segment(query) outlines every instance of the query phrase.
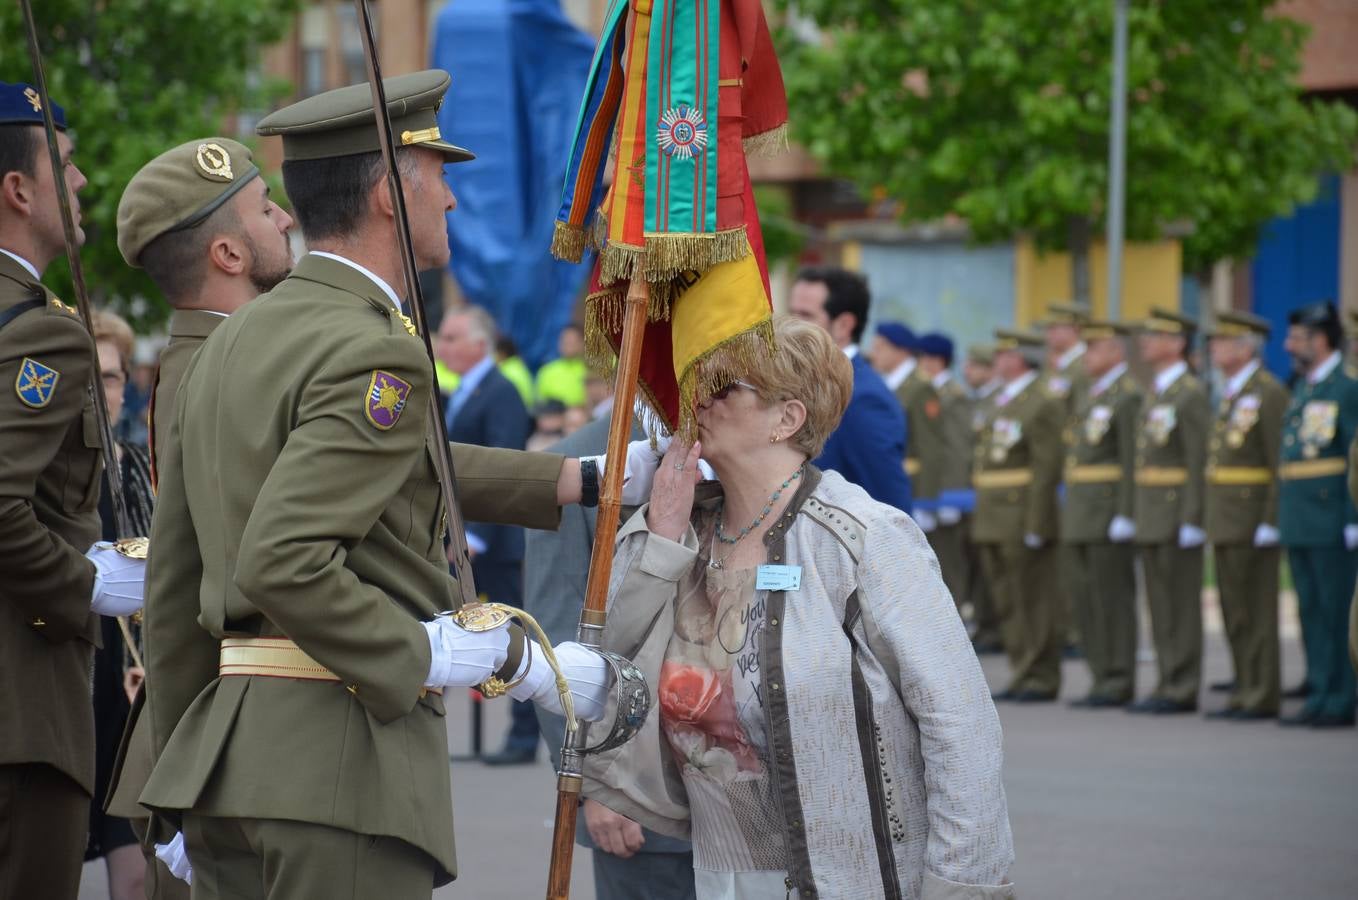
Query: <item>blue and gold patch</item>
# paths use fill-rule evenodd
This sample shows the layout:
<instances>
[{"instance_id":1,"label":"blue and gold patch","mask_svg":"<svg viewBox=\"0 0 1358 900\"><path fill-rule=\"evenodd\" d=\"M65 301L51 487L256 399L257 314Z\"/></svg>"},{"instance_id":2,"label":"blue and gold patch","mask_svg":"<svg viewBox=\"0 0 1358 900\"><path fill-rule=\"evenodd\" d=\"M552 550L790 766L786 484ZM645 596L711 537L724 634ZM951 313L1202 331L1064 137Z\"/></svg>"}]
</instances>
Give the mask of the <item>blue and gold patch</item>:
<instances>
[{"instance_id":1,"label":"blue and gold patch","mask_svg":"<svg viewBox=\"0 0 1358 900\"><path fill-rule=\"evenodd\" d=\"M15 385L16 394L22 403L32 408L41 409L50 403L60 376L58 371L26 356L21 362Z\"/></svg>"}]
</instances>

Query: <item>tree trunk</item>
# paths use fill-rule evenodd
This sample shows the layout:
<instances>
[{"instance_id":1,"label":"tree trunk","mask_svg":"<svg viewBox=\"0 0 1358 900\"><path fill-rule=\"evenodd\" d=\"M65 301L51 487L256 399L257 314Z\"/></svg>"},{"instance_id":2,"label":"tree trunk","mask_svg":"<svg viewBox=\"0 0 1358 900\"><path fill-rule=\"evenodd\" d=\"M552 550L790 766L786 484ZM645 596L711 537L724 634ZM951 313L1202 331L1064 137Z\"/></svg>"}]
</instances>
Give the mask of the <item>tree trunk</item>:
<instances>
[{"instance_id":1,"label":"tree trunk","mask_svg":"<svg viewBox=\"0 0 1358 900\"><path fill-rule=\"evenodd\" d=\"M1086 308L1091 308L1089 255L1091 228L1090 220L1085 217L1073 217L1069 220L1068 241L1068 250L1071 257L1072 267L1071 302Z\"/></svg>"}]
</instances>

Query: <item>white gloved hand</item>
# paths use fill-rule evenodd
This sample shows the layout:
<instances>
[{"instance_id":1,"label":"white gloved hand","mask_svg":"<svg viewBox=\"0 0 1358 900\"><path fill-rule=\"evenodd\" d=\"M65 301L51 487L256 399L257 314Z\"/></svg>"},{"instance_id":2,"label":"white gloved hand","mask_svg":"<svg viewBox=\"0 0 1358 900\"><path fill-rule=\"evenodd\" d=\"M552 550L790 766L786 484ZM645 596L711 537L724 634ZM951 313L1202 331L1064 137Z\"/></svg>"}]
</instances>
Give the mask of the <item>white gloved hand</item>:
<instances>
[{"instance_id":1,"label":"white gloved hand","mask_svg":"<svg viewBox=\"0 0 1358 900\"><path fill-rule=\"evenodd\" d=\"M111 616L124 616L133 614L142 608L144 599L145 560L129 558L116 551L110 542L99 541L91 547L86 556L94 565L96 570L92 595L91 609L98 614Z\"/></svg>"},{"instance_id":2,"label":"white gloved hand","mask_svg":"<svg viewBox=\"0 0 1358 900\"><path fill-rule=\"evenodd\" d=\"M182 833L177 832L172 840L168 844L155 844L155 856L162 861L175 877L191 885L193 880L193 869L185 847Z\"/></svg>"},{"instance_id":3,"label":"white gloved hand","mask_svg":"<svg viewBox=\"0 0 1358 900\"><path fill-rule=\"evenodd\" d=\"M1026 547L1032 550L1041 549L1044 544L1044 540L1038 535L1034 533L1028 533L1024 535L1023 541Z\"/></svg>"},{"instance_id":4,"label":"white gloved hand","mask_svg":"<svg viewBox=\"0 0 1358 900\"><path fill-rule=\"evenodd\" d=\"M922 531L927 534L932 532L938 527L938 522L933 513L927 510L921 509L916 509L912 514L913 519Z\"/></svg>"},{"instance_id":5,"label":"white gloved hand","mask_svg":"<svg viewBox=\"0 0 1358 900\"><path fill-rule=\"evenodd\" d=\"M1125 543L1131 541L1135 536L1136 529L1134 521L1129 517L1118 515L1111 520L1108 530L1108 539L1114 543Z\"/></svg>"},{"instance_id":6,"label":"white gloved hand","mask_svg":"<svg viewBox=\"0 0 1358 900\"><path fill-rule=\"evenodd\" d=\"M1182 524L1179 529L1178 544L1181 549L1192 549L1200 546L1206 541L1206 535L1203 529L1189 524Z\"/></svg>"},{"instance_id":7,"label":"white gloved hand","mask_svg":"<svg viewBox=\"0 0 1358 900\"><path fill-rule=\"evenodd\" d=\"M597 653L576 642L564 642L555 646L554 651L563 674L569 683L576 716L583 721L596 722L603 718L610 682L610 668L607 662ZM554 675L539 644L533 640L531 660L525 652L525 663L530 667L525 677L522 668L516 677L524 676L524 680L509 690L509 695L517 700L530 700L546 711L559 715L564 714Z\"/></svg>"},{"instance_id":8,"label":"white gloved hand","mask_svg":"<svg viewBox=\"0 0 1358 900\"><path fill-rule=\"evenodd\" d=\"M957 525L962 520L962 512L959 508L951 506L940 506L937 511L937 518L940 524L947 526Z\"/></svg>"},{"instance_id":9,"label":"white gloved hand","mask_svg":"<svg viewBox=\"0 0 1358 900\"><path fill-rule=\"evenodd\" d=\"M656 445L653 449L649 437L628 443L621 502L625 506L639 506L649 501L656 471L663 456L670 444L672 436L665 436L657 439ZM607 454L581 458L594 460L598 469L601 487L607 461ZM704 480L713 481L717 480L715 473L705 461L700 460L698 466Z\"/></svg>"},{"instance_id":10,"label":"white gloved hand","mask_svg":"<svg viewBox=\"0 0 1358 900\"><path fill-rule=\"evenodd\" d=\"M494 675L504 664L507 658L510 639L508 622L492 630L479 632L466 631L447 615L441 615L433 621L421 623L427 631L431 648L431 664L429 678L424 684L429 687L475 687Z\"/></svg>"},{"instance_id":11,"label":"white gloved hand","mask_svg":"<svg viewBox=\"0 0 1358 900\"><path fill-rule=\"evenodd\" d=\"M1344 527L1344 540L1346 548L1350 551L1358 549L1358 524L1349 524Z\"/></svg>"},{"instance_id":12,"label":"white gloved hand","mask_svg":"<svg viewBox=\"0 0 1358 900\"><path fill-rule=\"evenodd\" d=\"M1260 523L1256 528L1253 539L1253 546L1260 548L1273 547L1278 545L1280 540L1280 533L1279 529L1266 523Z\"/></svg>"}]
</instances>

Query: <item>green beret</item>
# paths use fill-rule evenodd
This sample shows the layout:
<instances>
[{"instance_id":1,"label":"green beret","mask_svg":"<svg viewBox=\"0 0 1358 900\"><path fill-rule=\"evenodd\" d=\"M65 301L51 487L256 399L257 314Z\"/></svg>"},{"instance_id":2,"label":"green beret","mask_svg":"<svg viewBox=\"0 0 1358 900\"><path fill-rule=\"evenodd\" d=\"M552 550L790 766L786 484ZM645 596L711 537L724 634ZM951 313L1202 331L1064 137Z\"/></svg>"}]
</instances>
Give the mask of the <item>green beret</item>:
<instances>
[{"instance_id":1,"label":"green beret","mask_svg":"<svg viewBox=\"0 0 1358 900\"><path fill-rule=\"evenodd\" d=\"M1150 312L1150 316L1140 323L1140 330L1144 332L1183 336L1191 342L1193 333L1197 327L1197 323L1191 318L1174 311L1159 307L1153 307Z\"/></svg>"},{"instance_id":2,"label":"green beret","mask_svg":"<svg viewBox=\"0 0 1358 900\"><path fill-rule=\"evenodd\" d=\"M1271 332L1271 324L1269 320L1245 311L1234 310L1218 311L1215 318L1215 326L1207 333L1207 337L1241 337L1252 334L1267 338Z\"/></svg>"},{"instance_id":3,"label":"green beret","mask_svg":"<svg viewBox=\"0 0 1358 900\"><path fill-rule=\"evenodd\" d=\"M1078 327L1090 319L1090 312L1087 307L1064 303L1050 303L1047 308L1045 317L1037 323L1039 327L1048 327L1056 325L1069 325Z\"/></svg>"},{"instance_id":4,"label":"green beret","mask_svg":"<svg viewBox=\"0 0 1358 900\"><path fill-rule=\"evenodd\" d=\"M249 149L240 143L224 137L211 137L179 145L150 161L136 173L122 194L117 211L117 241L120 252L129 266L138 267L140 254L156 238L168 232L191 228L201 223L259 174Z\"/></svg>"},{"instance_id":5,"label":"green beret","mask_svg":"<svg viewBox=\"0 0 1358 900\"><path fill-rule=\"evenodd\" d=\"M996 329L994 333L995 337L994 347L996 351L1033 349L1042 349L1045 343L1043 337L1032 332L1007 329Z\"/></svg>"},{"instance_id":6,"label":"green beret","mask_svg":"<svg viewBox=\"0 0 1358 900\"><path fill-rule=\"evenodd\" d=\"M370 84L364 82L315 95L272 113L259 122L256 132L262 136L282 136L285 161L315 160L380 151L380 146ZM442 140L436 114L452 78L446 71L434 69L383 79L392 130L397 146L422 146L441 152L451 163L475 159L471 152Z\"/></svg>"}]
</instances>

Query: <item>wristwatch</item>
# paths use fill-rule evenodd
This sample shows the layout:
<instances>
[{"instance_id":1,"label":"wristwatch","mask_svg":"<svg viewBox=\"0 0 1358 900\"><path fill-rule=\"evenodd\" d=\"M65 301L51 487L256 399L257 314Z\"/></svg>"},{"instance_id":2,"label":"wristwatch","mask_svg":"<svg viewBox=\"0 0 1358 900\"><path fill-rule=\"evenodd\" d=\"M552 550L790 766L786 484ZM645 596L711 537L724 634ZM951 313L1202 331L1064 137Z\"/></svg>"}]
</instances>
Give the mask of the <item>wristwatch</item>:
<instances>
[{"instance_id":1,"label":"wristwatch","mask_svg":"<svg viewBox=\"0 0 1358 900\"><path fill-rule=\"evenodd\" d=\"M592 458L581 458L580 463L581 489L580 505L590 508L597 507L599 500L599 484L598 465L596 460Z\"/></svg>"}]
</instances>

